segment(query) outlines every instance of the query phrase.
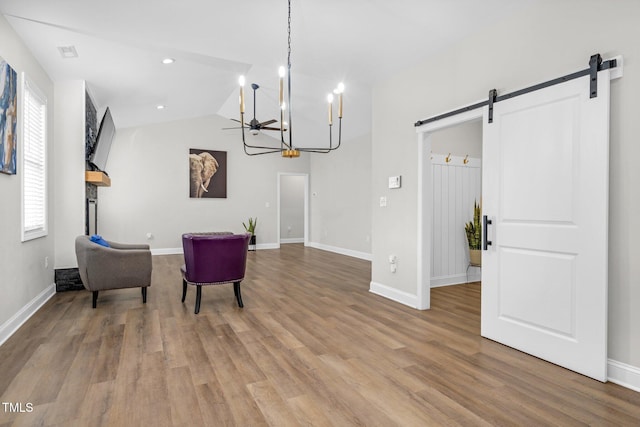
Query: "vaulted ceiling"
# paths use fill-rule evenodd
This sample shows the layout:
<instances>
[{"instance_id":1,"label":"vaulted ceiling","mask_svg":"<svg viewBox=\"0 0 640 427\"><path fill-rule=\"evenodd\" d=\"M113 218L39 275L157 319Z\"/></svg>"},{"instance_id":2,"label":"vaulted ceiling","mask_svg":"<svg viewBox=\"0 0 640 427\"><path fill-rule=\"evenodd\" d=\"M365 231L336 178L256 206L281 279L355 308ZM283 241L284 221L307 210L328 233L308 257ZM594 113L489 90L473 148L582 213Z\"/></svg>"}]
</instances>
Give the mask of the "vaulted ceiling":
<instances>
[{"instance_id":1,"label":"vaulted ceiling","mask_svg":"<svg viewBox=\"0 0 640 427\"><path fill-rule=\"evenodd\" d=\"M85 80L100 110L110 106L118 128L217 114L230 118L238 117L238 76L245 73L248 83L259 83L257 116L260 121L277 118L278 67L287 63L287 0L0 0L0 10L54 81L74 79ZM292 91L293 119L299 138L313 138L326 132L326 95L342 80L345 85L344 129L346 138L370 132L371 126L371 87L375 82L424 59L499 19L503 19L537 0L322 0L292 0ZM75 58L63 58L58 48L73 46L79 55ZM252 117L252 99L247 99L247 116ZM175 58L175 64L163 65L161 61L167 57ZM156 105L165 105L166 109L158 110Z\"/></svg>"}]
</instances>

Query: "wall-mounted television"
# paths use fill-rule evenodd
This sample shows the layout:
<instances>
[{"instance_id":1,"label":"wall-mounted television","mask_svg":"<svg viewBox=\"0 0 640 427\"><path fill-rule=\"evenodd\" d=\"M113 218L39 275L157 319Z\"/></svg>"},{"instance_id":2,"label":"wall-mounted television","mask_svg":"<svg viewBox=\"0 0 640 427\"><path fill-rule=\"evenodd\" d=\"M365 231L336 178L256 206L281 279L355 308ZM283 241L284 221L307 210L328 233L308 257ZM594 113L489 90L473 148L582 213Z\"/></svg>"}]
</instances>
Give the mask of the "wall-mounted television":
<instances>
[{"instance_id":1,"label":"wall-mounted television","mask_svg":"<svg viewBox=\"0 0 640 427\"><path fill-rule=\"evenodd\" d=\"M107 108L101 121L95 145L89 159L91 166L100 171L106 172L106 164L111 146L116 130L109 108Z\"/></svg>"}]
</instances>

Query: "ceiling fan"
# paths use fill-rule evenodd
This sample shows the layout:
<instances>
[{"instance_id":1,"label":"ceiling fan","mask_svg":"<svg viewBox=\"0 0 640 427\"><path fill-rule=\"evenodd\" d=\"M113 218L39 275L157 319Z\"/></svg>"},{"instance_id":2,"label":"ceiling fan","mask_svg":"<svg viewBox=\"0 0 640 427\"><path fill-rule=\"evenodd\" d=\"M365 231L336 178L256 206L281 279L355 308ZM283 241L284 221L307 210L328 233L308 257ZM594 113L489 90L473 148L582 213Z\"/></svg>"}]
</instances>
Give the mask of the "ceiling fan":
<instances>
[{"instance_id":1,"label":"ceiling fan","mask_svg":"<svg viewBox=\"0 0 640 427\"><path fill-rule=\"evenodd\" d=\"M253 105L253 117L250 122L243 127L250 130L249 131L252 135L256 135L262 130L269 130L280 131L281 129L278 127L273 127L267 126L277 122L277 120L273 119L263 122L259 122L256 118L256 91L260 87L258 84L252 83L251 86L253 90L253 96L254 100ZM236 129L241 129L242 126L238 127L233 127L223 128L223 130ZM240 121L236 119L230 119L236 122L240 123ZM282 130L287 131L286 128Z\"/></svg>"}]
</instances>

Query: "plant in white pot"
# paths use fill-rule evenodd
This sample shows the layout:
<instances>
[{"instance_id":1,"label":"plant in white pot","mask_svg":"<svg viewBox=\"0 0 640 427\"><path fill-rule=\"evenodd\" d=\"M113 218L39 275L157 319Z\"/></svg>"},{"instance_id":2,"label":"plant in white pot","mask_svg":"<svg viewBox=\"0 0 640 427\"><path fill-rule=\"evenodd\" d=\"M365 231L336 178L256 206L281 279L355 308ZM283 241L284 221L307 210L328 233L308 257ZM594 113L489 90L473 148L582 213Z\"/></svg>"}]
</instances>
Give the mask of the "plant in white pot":
<instances>
[{"instance_id":1,"label":"plant in white pot","mask_svg":"<svg viewBox=\"0 0 640 427\"><path fill-rule=\"evenodd\" d=\"M477 201L474 201L473 220L465 224L465 229L470 255L470 264L473 266L481 266L481 246L482 240L481 208Z\"/></svg>"}]
</instances>

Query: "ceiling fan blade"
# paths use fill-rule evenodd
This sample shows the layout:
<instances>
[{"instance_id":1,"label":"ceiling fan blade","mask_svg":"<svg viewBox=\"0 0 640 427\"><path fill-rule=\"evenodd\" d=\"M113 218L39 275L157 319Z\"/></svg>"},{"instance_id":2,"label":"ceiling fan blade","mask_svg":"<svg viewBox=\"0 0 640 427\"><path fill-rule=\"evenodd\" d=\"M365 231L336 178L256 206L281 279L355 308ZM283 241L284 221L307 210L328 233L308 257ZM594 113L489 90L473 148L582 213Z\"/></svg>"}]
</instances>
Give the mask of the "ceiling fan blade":
<instances>
[{"instance_id":1,"label":"ceiling fan blade","mask_svg":"<svg viewBox=\"0 0 640 427\"><path fill-rule=\"evenodd\" d=\"M261 130L269 130L280 131L280 128L270 127L264 127L264 126L259 129ZM286 128L283 130L286 131Z\"/></svg>"},{"instance_id":2,"label":"ceiling fan blade","mask_svg":"<svg viewBox=\"0 0 640 427\"><path fill-rule=\"evenodd\" d=\"M230 118L230 120L240 123L240 120L234 119L235 118Z\"/></svg>"},{"instance_id":3,"label":"ceiling fan blade","mask_svg":"<svg viewBox=\"0 0 640 427\"><path fill-rule=\"evenodd\" d=\"M264 126L272 124L277 122L278 121L274 119L259 123L259 126L263 128L264 128Z\"/></svg>"},{"instance_id":4,"label":"ceiling fan blade","mask_svg":"<svg viewBox=\"0 0 640 427\"><path fill-rule=\"evenodd\" d=\"M240 129L242 129L242 126L238 127L230 127L222 128L222 130ZM246 126L243 128L248 129L250 128Z\"/></svg>"}]
</instances>

